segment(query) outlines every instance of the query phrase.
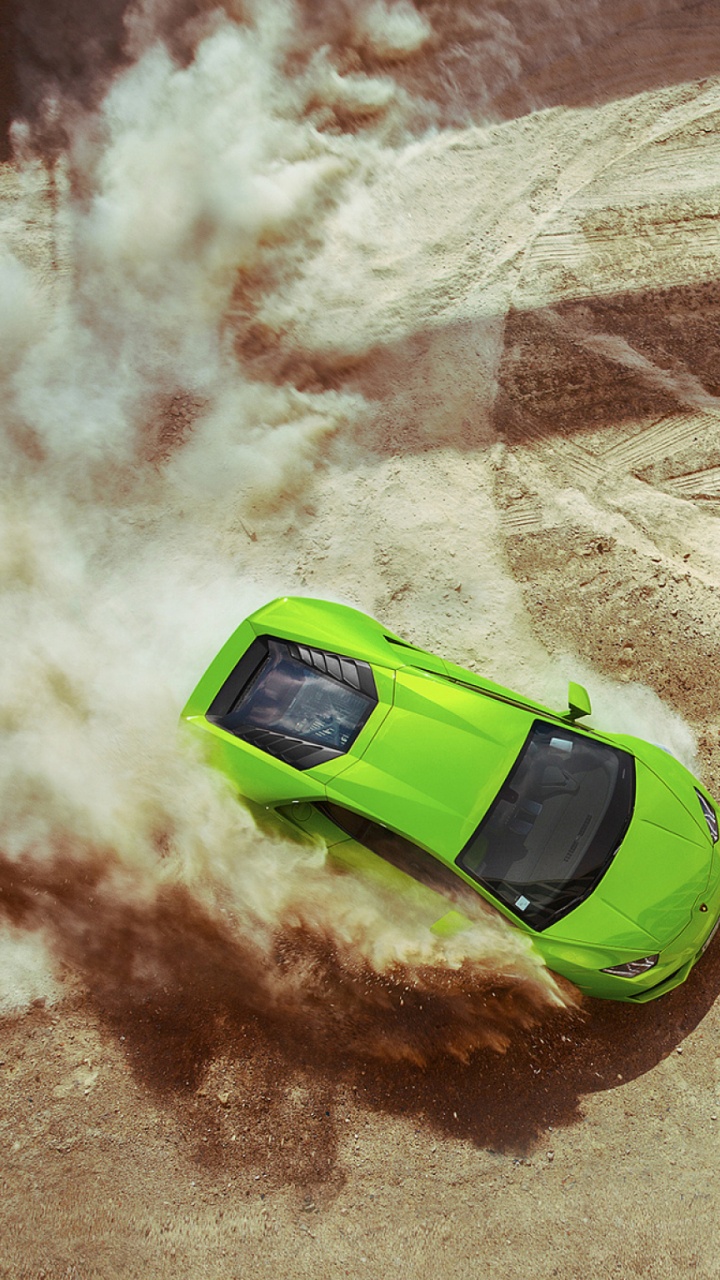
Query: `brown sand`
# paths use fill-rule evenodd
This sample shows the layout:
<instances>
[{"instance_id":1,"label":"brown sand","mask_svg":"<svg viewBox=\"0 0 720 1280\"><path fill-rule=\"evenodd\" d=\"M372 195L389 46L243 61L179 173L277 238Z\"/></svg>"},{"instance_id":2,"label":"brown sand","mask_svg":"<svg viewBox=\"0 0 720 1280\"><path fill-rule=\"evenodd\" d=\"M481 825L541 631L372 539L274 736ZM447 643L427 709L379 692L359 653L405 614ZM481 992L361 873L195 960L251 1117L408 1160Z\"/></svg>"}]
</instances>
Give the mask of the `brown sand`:
<instances>
[{"instance_id":1,"label":"brown sand","mask_svg":"<svg viewBox=\"0 0 720 1280\"><path fill-rule=\"evenodd\" d=\"M264 259L232 301L236 351L245 376L320 396L337 391L364 405L331 448L300 447L278 493L260 475L234 523L208 525L211 557L241 560L257 601L282 589L354 601L411 639L557 700L568 676L585 680L604 724L661 736L687 755L695 732L701 775L720 795L720 604L720 284L720 30L714 5L614 3L603 6L497 6L418 5L436 31L436 45L391 62L396 83L436 104L440 131L375 151L284 274ZM508 1022L510 1047L415 1062L356 1052L347 1035L317 1039L267 1011L229 1002L204 936L172 916L162 934L167 984L110 981L90 916L73 915L73 946L59 947L26 910L3 936L0 1277L86 1280L381 1277L642 1277L718 1276L720 1185L720 945L713 946L682 989L644 1008L590 1002L580 1014L547 1010L532 1029ZM33 165L4 171L2 228L9 247L56 300L66 295L73 251L55 176ZM177 390L148 433L153 467L178 450L213 390ZM228 606L186 662L188 681L236 620ZM3 864L6 901L41 891ZM407 1026L428 1037L427 1012L413 1006ZM330 5L342 42L350 10ZM209 454L219 438L208 429L197 447Z\"/></svg>"}]
</instances>

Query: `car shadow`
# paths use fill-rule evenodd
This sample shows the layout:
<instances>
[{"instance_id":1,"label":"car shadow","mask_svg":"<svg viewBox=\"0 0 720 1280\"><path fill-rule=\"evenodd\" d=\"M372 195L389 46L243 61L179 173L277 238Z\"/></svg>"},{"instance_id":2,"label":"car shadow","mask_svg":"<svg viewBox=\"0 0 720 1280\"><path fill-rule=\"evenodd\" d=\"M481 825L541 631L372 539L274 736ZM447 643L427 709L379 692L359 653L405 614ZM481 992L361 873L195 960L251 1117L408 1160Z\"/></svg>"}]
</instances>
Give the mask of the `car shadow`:
<instances>
[{"instance_id":1,"label":"car shadow","mask_svg":"<svg viewBox=\"0 0 720 1280\"><path fill-rule=\"evenodd\" d=\"M706 1018L720 991L720 945L714 945L684 985L657 1001L642 1006L595 1000L587 1002L582 1016L550 1018L546 1024L515 1038L505 1054L479 1053L467 1065L451 1062L434 1062L414 1079L381 1069L361 1091L366 1103L376 1110L423 1116L434 1128L448 1136L462 1137L481 1147L526 1154L541 1140L547 1142L546 1130L571 1125L582 1119L582 1099L589 1094L613 1089L654 1069Z\"/></svg>"},{"instance_id":2,"label":"car shadow","mask_svg":"<svg viewBox=\"0 0 720 1280\"><path fill-rule=\"evenodd\" d=\"M202 1164L218 1169L240 1161L262 1170L263 1186L342 1184L342 1152L351 1118L361 1124L363 1111L401 1120L440 1138L470 1141L475 1147L522 1158L550 1142L548 1131L571 1127L584 1119L583 1099L591 1094L613 1089L650 1071L675 1050L711 1011L720 989L720 944L715 945L683 986L658 1001L639 1006L589 1000L581 1013L549 1014L532 1028L515 1030L504 1054L484 1047L463 1060L441 1052L422 1063L383 1055L380 1047L394 1013L385 1009L366 1030L373 1040L373 1051L367 1053L340 1032L330 1037L302 1033L301 1020L280 1018L271 1010L250 1012L241 1000L215 999L211 984L203 983L202 1009L192 1010L192 999L167 1010L110 1009L104 1001L95 1010L115 1033L124 1028L124 1049L139 1081L177 1111L185 1131L196 1136L195 1155ZM218 1106L218 1094L207 1083L215 1078L218 1061L231 1098L226 1107ZM432 1034L432 1014L416 1009L415 1041ZM241 1146L228 1145L228 1124L244 1128Z\"/></svg>"},{"instance_id":3,"label":"car shadow","mask_svg":"<svg viewBox=\"0 0 720 1280\"><path fill-rule=\"evenodd\" d=\"M328 1053L314 1051L311 1066L331 1085L349 1087L357 1101L378 1114L393 1115L432 1129L442 1136L468 1140L478 1147L527 1155L540 1141L547 1143L547 1131L575 1124L583 1118L582 1099L589 1094L613 1089L650 1071L678 1047L709 1013L720 991L720 943L715 943L684 985L654 1003L637 1005L595 1000L587 1001L581 1013L548 1015L537 1027L516 1032L504 1054L487 1048L477 1051L465 1062L443 1054L422 1065L344 1054L340 1042ZM297 1049L276 1035L275 1044L289 1069Z\"/></svg>"},{"instance_id":4,"label":"car shadow","mask_svg":"<svg viewBox=\"0 0 720 1280\"><path fill-rule=\"evenodd\" d=\"M0 900L4 917L18 928L43 928L59 958L81 979L87 1012L105 1027L144 1089L174 1111L200 1162L211 1167L258 1167L266 1185L342 1182L340 1155L352 1115L363 1111L400 1118L422 1129L496 1151L527 1154L554 1129L580 1121L583 1097L641 1076L669 1055L712 1009L720 987L720 940L714 943L683 986L656 1002L640 1006L593 1001L576 1011L544 1009L530 1001L522 980L488 976L485 1005L468 1006L468 988L457 988L452 973L428 995L406 970L401 981L344 964L328 941L297 929L278 941L272 980L267 982L268 957L177 886L138 901L117 898L108 860L78 862L67 856L40 864L0 859ZM468 1027L480 1042L486 1029L486 1047L468 1048ZM501 1030L506 1051L493 1049Z\"/></svg>"}]
</instances>

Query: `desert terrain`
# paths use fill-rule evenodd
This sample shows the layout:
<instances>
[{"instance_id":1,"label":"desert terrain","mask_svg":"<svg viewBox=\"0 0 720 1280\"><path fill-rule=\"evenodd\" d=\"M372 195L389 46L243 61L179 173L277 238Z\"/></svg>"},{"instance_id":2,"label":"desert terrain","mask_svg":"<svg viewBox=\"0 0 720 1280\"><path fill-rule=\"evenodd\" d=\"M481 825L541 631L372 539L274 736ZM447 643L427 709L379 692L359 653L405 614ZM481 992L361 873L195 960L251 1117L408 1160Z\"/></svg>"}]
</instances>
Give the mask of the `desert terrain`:
<instances>
[{"instance_id":1,"label":"desert terrain","mask_svg":"<svg viewBox=\"0 0 720 1280\"><path fill-rule=\"evenodd\" d=\"M546 972L515 930L494 918L459 943L442 942L368 886L329 874L322 849L286 844L204 767L177 729L182 704L211 657L249 610L281 593L328 597L366 610L408 639L559 707L571 678L588 686L595 724L664 743L720 795L720 12L711 2L400 0L224 0L68 1L51 15L31 0L5 12L0 185L1 566L0 957L1 1178L0 1276L9 1280L430 1278L716 1277L720 1271L720 943L713 944L682 988L644 1007L581 1000Z\"/></svg>"}]
</instances>

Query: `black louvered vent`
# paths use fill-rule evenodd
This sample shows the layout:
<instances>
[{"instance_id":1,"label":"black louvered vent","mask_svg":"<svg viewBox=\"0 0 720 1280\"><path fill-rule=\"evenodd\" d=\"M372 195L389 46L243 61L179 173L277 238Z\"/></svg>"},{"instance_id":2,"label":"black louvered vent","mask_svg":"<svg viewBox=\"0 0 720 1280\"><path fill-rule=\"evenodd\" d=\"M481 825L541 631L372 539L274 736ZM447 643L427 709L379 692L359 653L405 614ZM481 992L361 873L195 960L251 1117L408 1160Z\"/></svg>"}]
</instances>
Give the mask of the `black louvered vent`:
<instances>
[{"instance_id":1,"label":"black louvered vent","mask_svg":"<svg viewBox=\"0 0 720 1280\"><path fill-rule=\"evenodd\" d=\"M269 730L243 728L235 734L243 740L294 767L303 770L335 758L343 754L341 750L330 747L321 747L303 740Z\"/></svg>"},{"instance_id":2,"label":"black louvered vent","mask_svg":"<svg viewBox=\"0 0 720 1280\"><path fill-rule=\"evenodd\" d=\"M287 648L292 657L341 682L372 697L376 697L375 683L370 666L365 662L289 642L287 642Z\"/></svg>"}]
</instances>

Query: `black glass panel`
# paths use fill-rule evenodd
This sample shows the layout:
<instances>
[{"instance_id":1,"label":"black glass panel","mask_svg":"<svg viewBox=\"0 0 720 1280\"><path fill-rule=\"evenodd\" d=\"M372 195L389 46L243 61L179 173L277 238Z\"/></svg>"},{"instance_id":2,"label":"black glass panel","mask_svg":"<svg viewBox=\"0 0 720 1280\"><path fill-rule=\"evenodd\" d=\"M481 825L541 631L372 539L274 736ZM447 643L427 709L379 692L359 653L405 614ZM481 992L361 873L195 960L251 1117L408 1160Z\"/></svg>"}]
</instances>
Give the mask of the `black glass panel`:
<instances>
[{"instance_id":1,"label":"black glass panel","mask_svg":"<svg viewBox=\"0 0 720 1280\"><path fill-rule=\"evenodd\" d=\"M208 712L208 717L225 729L297 768L305 769L342 754L349 749L377 702L373 677L367 664L265 637L253 644L219 692Z\"/></svg>"},{"instance_id":2,"label":"black glass panel","mask_svg":"<svg viewBox=\"0 0 720 1280\"><path fill-rule=\"evenodd\" d=\"M537 930L545 928L586 898L604 874L628 828L634 801L634 767L631 755L575 732L548 723L536 722L512 771L482 822L457 860L459 866L490 890L500 901Z\"/></svg>"}]
</instances>

